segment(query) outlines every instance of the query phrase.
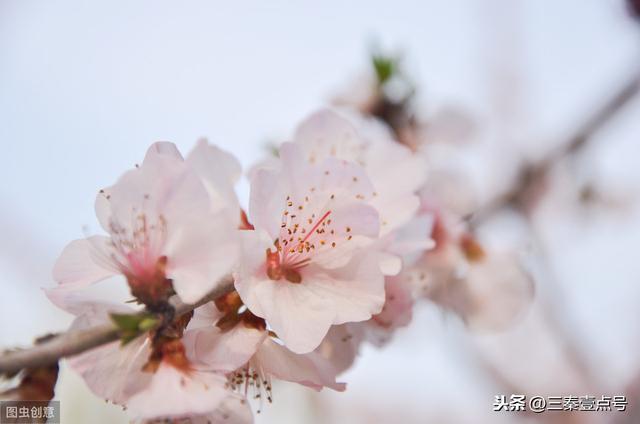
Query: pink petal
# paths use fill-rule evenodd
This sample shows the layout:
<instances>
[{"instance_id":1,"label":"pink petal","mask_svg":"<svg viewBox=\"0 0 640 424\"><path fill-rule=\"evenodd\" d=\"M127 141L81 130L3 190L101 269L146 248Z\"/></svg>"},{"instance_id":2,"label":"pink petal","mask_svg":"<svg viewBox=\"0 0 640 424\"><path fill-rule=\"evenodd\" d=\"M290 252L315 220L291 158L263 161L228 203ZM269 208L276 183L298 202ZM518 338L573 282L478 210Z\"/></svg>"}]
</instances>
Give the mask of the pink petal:
<instances>
[{"instance_id":1,"label":"pink petal","mask_svg":"<svg viewBox=\"0 0 640 424\"><path fill-rule=\"evenodd\" d=\"M120 313L136 313L135 309L125 305L102 301L96 298L97 295L86 290L79 290L75 287L70 287L66 285L62 285L49 289L44 289L46 295L55 305L68 312L76 316L71 328L74 329L84 328L105 323L110 322L109 313L113 312Z\"/></svg>"},{"instance_id":2,"label":"pink petal","mask_svg":"<svg viewBox=\"0 0 640 424\"><path fill-rule=\"evenodd\" d=\"M218 285L223 276L229 273L236 264L240 248L238 231L227 214L221 211L215 214L206 214L196 218L182 221L171 231L165 246L164 253L169 259L166 273L168 278L172 279L174 288L184 302L193 303L199 300Z\"/></svg>"},{"instance_id":3,"label":"pink petal","mask_svg":"<svg viewBox=\"0 0 640 424\"><path fill-rule=\"evenodd\" d=\"M278 344L270 339L266 339L258 350L255 360L261 367L265 373L282 380L298 383L312 388L316 390L320 390L324 387L328 387L338 391L345 391L345 384L336 382L336 374L330 363L325 360L320 354L313 352L303 355L295 354L285 347Z\"/></svg>"},{"instance_id":4,"label":"pink petal","mask_svg":"<svg viewBox=\"0 0 640 424\"><path fill-rule=\"evenodd\" d=\"M202 328L186 331L184 337L184 343L192 361L208 370L231 372L246 364L254 354L266 336L266 332L247 327L240 323L224 333L212 324L207 328Z\"/></svg>"},{"instance_id":5,"label":"pink petal","mask_svg":"<svg viewBox=\"0 0 640 424\"><path fill-rule=\"evenodd\" d=\"M379 222L377 210L363 203L349 201L347 202L338 202L331 211L331 228L335 230L335 234L324 233L321 237L314 237L314 240L321 239L325 242L323 246L316 240L313 258L313 262L326 268L335 268L345 266L360 247L370 244L369 238L377 236L379 231Z\"/></svg>"},{"instance_id":6,"label":"pink petal","mask_svg":"<svg viewBox=\"0 0 640 424\"><path fill-rule=\"evenodd\" d=\"M235 220L239 220L240 214L240 208L234 188L235 183L239 180L242 171L241 166L237 159L229 153L220 149L217 147L208 143L206 139L200 139L197 145L188 155L186 161L189 166L194 169L203 181L206 188L210 196L213 209L218 210L225 207Z\"/></svg>"},{"instance_id":7,"label":"pink petal","mask_svg":"<svg viewBox=\"0 0 640 424\"><path fill-rule=\"evenodd\" d=\"M304 151L306 159L312 163L321 161L328 157L333 156L337 158L356 162L360 153L362 141L353 125L346 119L334 111L327 109L323 109L313 114L301 123L297 129L294 136L295 143L301 145Z\"/></svg>"},{"instance_id":8,"label":"pink petal","mask_svg":"<svg viewBox=\"0 0 640 424\"><path fill-rule=\"evenodd\" d=\"M427 161L423 156L415 153L405 146L395 141L385 126L380 125L379 121L351 113L348 118L331 110L323 110L313 114L300 125L294 139L296 144L300 146L306 159L317 164L330 157L360 164L364 169L377 193L370 203L379 211L382 224L381 230L384 235L409 221L419 207L419 200L415 193L425 182L427 175ZM361 189L364 193L370 190Z\"/></svg>"},{"instance_id":9,"label":"pink petal","mask_svg":"<svg viewBox=\"0 0 640 424\"><path fill-rule=\"evenodd\" d=\"M366 320L381 310L384 302L384 278L380 272L377 257L363 254L353 258L347 266L327 271L311 264L304 272L302 282L298 284L269 280L262 274L245 269L240 272L236 281L236 288L244 303L255 315L265 318L269 324L287 347L296 353L308 353L317 347L325 336L331 325Z\"/></svg>"},{"instance_id":10,"label":"pink petal","mask_svg":"<svg viewBox=\"0 0 640 424\"><path fill-rule=\"evenodd\" d=\"M370 147L365 160L367 164L366 169L377 192L377 196L371 200L370 204L378 210L382 224L380 233L383 235L395 230L406 224L414 217L420 206L420 199L416 192L425 184L428 167L425 159L397 142L388 141Z\"/></svg>"},{"instance_id":11,"label":"pink petal","mask_svg":"<svg viewBox=\"0 0 640 424\"><path fill-rule=\"evenodd\" d=\"M150 356L149 343L145 337L139 337L121 348L120 342L114 342L91 350L68 360L70 367L82 377L91 391L100 397L121 405L126 404L130 397L144 388L151 378L151 374L140 371Z\"/></svg>"},{"instance_id":12,"label":"pink petal","mask_svg":"<svg viewBox=\"0 0 640 424\"><path fill-rule=\"evenodd\" d=\"M381 312L365 323L356 325L363 325L366 339L376 346L381 346L388 342L396 329L407 326L411 321L414 302L409 283L402 277L386 278L385 289L386 295L385 304Z\"/></svg>"},{"instance_id":13,"label":"pink petal","mask_svg":"<svg viewBox=\"0 0 640 424\"><path fill-rule=\"evenodd\" d=\"M531 303L535 293L533 281L527 271L521 265L516 255L507 253L496 253L479 262L470 264L469 270L465 280L465 288L468 308L463 315L468 325L475 330L490 331L503 330L509 328L521 319L527 311Z\"/></svg>"},{"instance_id":14,"label":"pink petal","mask_svg":"<svg viewBox=\"0 0 640 424\"><path fill-rule=\"evenodd\" d=\"M277 171L264 169L259 169L254 174L251 181L251 185L249 207L250 220L256 229L266 230L273 240L278 237L280 230L281 218L285 205L288 187Z\"/></svg>"},{"instance_id":15,"label":"pink petal","mask_svg":"<svg viewBox=\"0 0 640 424\"><path fill-rule=\"evenodd\" d=\"M376 321L380 326L398 327L408 325L411 320L414 301L411 292L411 288L403 278L387 278L385 285L385 304L382 311L375 316Z\"/></svg>"},{"instance_id":16,"label":"pink petal","mask_svg":"<svg viewBox=\"0 0 640 424\"><path fill-rule=\"evenodd\" d=\"M370 201L370 205L378 211L381 223L380 230L381 235L385 235L398 228L402 225L410 221L415 215L419 208L420 204L419 197L411 193L388 195L383 192Z\"/></svg>"},{"instance_id":17,"label":"pink petal","mask_svg":"<svg viewBox=\"0 0 640 424\"><path fill-rule=\"evenodd\" d=\"M165 143L155 143L149 149L141 166L125 173L113 186L106 189L97 197L96 206L100 220L109 232L113 232L113 222L131 233L140 216L144 215L149 225L160 226L160 220L166 221L167 226L170 230L175 222L190 218L195 214L202 213L210 208L209 196L202 182L196 173L187 166L173 145Z\"/></svg>"},{"instance_id":18,"label":"pink petal","mask_svg":"<svg viewBox=\"0 0 640 424\"><path fill-rule=\"evenodd\" d=\"M396 275L401 271L402 267L402 260L397 256L383 252L378 253L379 259L379 263L380 271L386 276L392 276Z\"/></svg>"},{"instance_id":19,"label":"pink petal","mask_svg":"<svg viewBox=\"0 0 640 424\"><path fill-rule=\"evenodd\" d=\"M154 160L158 157L166 157L179 160L184 160L181 154L174 143L169 142L165 141L160 141L154 143L149 147L145 156L144 162L148 162Z\"/></svg>"},{"instance_id":20,"label":"pink petal","mask_svg":"<svg viewBox=\"0 0 640 424\"><path fill-rule=\"evenodd\" d=\"M93 236L86 239L81 239L75 240L67 245L54 265L53 273L53 277L60 285L72 285L77 288L81 288L109 277L119 272L110 261L110 255L109 238L102 236Z\"/></svg>"},{"instance_id":21,"label":"pink petal","mask_svg":"<svg viewBox=\"0 0 640 424\"><path fill-rule=\"evenodd\" d=\"M335 373L339 374L351 367L357 357L360 346L365 336L365 323L352 323L332 326L327 335L321 344L315 351L331 364Z\"/></svg>"},{"instance_id":22,"label":"pink petal","mask_svg":"<svg viewBox=\"0 0 640 424\"><path fill-rule=\"evenodd\" d=\"M111 198L111 188L106 188L101 190L100 190L96 197L94 205L96 216L101 226L106 232L110 232L110 223L112 214L110 198Z\"/></svg>"},{"instance_id":23,"label":"pink petal","mask_svg":"<svg viewBox=\"0 0 640 424\"><path fill-rule=\"evenodd\" d=\"M363 204L365 200L373 197L374 189L362 168L358 165L333 158L328 158L317 164L310 164L305 160L299 147L291 143L284 143L280 150L281 165L278 169L261 169L255 172L251 182L250 216L255 227L267 230L274 239L278 237L283 214L289 201L297 205L308 204L304 215L310 218L313 212L318 218L329 209L339 208L347 200L352 203L356 200Z\"/></svg>"},{"instance_id":24,"label":"pink petal","mask_svg":"<svg viewBox=\"0 0 640 424\"><path fill-rule=\"evenodd\" d=\"M237 227L238 214L229 214L226 204L213 205L205 184L195 169L186 164L173 144L167 143L156 143L150 147L141 166L124 174L115 185L105 190L98 198L96 206L100 219L116 239L124 239L129 242L129 238L144 238L144 245L135 249L144 249L141 253L142 260L138 267L155 267L156 261L161 256L167 256L166 276L172 280L175 289L185 302L194 303L216 286L221 277L230 272L235 263L238 254ZM220 160L226 159L206 144L200 146L209 160L214 155ZM232 192L232 176L228 175L228 181L219 181L226 186L218 188ZM119 252L118 260L127 266L127 252ZM202 165L197 159L191 159Z\"/></svg>"},{"instance_id":25,"label":"pink petal","mask_svg":"<svg viewBox=\"0 0 640 424\"><path fill-rule=\"evenodd\" d=\"M139 337L122 347L120 342L113 342L72 357L67 360L73 370L80 374L89 388L97 395L118 404L124 404L132 394L143 387L148 380L148 375L140 371L150 355L149 344L146 337ZM110 321L109 313L133 313L136 311L128 306L113 304L93 299L85 291L73 291L65 295L62 301L53 299L66 289L62 287L47 291L47 295L58 305L77 316L70 327L69 331L79 330L104 324Z\"/></svg>"},{"instance_id":26,"label":"pink petal","mask_svg":"<svg viewBox=\"0 0 640 424\"><path fill-rule=\"evenodd\" d=\"M196 371L183 372L163 362L152 376L151 380L147 386L130 398L127 405L129 413L134 417L140 419L148 419L161 417L166 418L178 418L193 415L202 415L214 412L228 398L233 395L225 389L226 378L219 374Z\"/></svg>"},{"instance_id":27,"label":"pink petal","mask_svg":"<svg viewBox=\"0 0 640 424\"><path fill-rule=\"evenodd\" d=\"M186 330L192 330L211 327L215 323L223 316L223 313L216 307L214 302L208 302L194 310L194 314L189 323Z\"/></svg>"}]
</instances>

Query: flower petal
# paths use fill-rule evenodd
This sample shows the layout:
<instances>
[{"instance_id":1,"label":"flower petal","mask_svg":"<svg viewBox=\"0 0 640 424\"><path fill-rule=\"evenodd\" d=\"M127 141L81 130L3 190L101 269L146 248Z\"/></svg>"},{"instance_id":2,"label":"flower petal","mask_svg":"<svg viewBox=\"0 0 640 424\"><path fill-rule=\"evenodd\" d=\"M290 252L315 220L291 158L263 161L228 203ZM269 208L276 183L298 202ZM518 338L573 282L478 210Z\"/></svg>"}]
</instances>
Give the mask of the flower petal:
<instances>
[{"instance_id":1,"label":"flower petal","mask_svg":"<svg viewBox=\"0 0 640 424\"><path fill-rule=\"evenodd\" d=\"M339 391L344 391L346 384L336 382L336 374L332 366L319 354L315 352L302 355L293 353L285 347L275 342L270 339L266 339L261 345L257 352L255 360L266 373L282 380L298 383L316 390L321 390L324 386Z\"/></svg>"},{"instance_id":2,"label":"flower petal","mask_svg":"<svg viewBox=\"0 0 640 424\"><path fill-rule=\"evenodd\" d=\"M246 364L254 354L266 336L267 332L247 327L241 323L224 332L212 324L207 328L202 328L186 331L183 341L195 364L202 364L209 370L231 372Z\"/></svg>"},{"instance_id":3,"label":"flower petal","mask_svg":"<svg viewBox=\"0 0 640 424\"><path fill-rule=\"evenodd\" d=\"M207 302L207 303L195 309L193 316L189 322L186 330L194 330L204 328L209 328L220 319L224 314L216 307L214 302Z\"/></svg>"},{"instance_id":4,"label":"flower petal","mask_svg":"<svg viewBox=\"0 0 640 424\"><path fill-rule=\"evenodd\" d=\"M86 239L81 239L75 240L67 245L54 265L53 273L53 277L60 285L72 285L77 288L81 288L109 277L118 273L117 269L110 261L110 255L109 238L104 236L93 236Z\"/></svg>"},{"instance_id":5,"label":"flower petal","mask_svg":"<svg viewBox=\"0 0 640 424\"><path fill-rule=\"evenodd\" d=\"M139 419L162 418L177 418L194 415L203 415L213 412L222 405L224 401L233 394L225 389L226 379L223 375L192 370L187 373L181 371L168 364L162 363L152 377L147 387L132 396L127 405L128 410L132 416Z\"/></svg>"},{"instance_id":6,"label":"flower petal","mask_svg":"<svg viewBox=\"0 0 640 424\"><path fill-rule=\"evenodd\" d=\"M358 354L360 345L364 339L365 331L365 323L351 323L332 326L327 335L321 344L315 351L331 364L336 374L340 374L352 366Z\"/></svg>"},{"instance_id":7,"label":"flower petal","mask_svg":"<svg viewBox=\"0 0 640 424\"><path fill-rule=\"evenodd\" d=\"M141 371L151 352L148 341L145 337L140 337L123 346L118 341L96 348L68 360L70 367L76 372L81 375L88 387L98 396L120 405L126 404L130 397L144 388L150 380L152 375Z\"/></svg>"},{"instance_id":8,"label":"flower petal","mask_svg":"<svg viewBox=\"0 0 640 424\"><path fill-rule=\"evenodd\" d=\"M76 287L67 285L60 285L56 287L44 289L45 294L52 303L64 310L76 316L72 324L71 329L79 329L110 322L109 313L113 312L126 314L135 313L136 310L126 305L118 304L102 301L97 293L93 293L86 290L78 290Z\"/></svg>"},{"instance_id":9,"label":"flower petal","mask_svg":"<svg viewBox=\"0 0 640 424\"><path fill-rule=\"evenodd\" d=\"M237 196L234 189L235 183L239 180L242 170L241 166L237 159L229 153L215 146L208 143L206 139L200 139L195 147L189 154L186 159L186 163L193 169L194 169L203 181L211 199L213 210L216 211L222 208L226 208L231 216L237 221L240 217L240 208Z\"/></svg>"},{"instance_id":10,"label":"flower petal","mask_svg":"<svg viewBox=\"0 0 640 424\"><path fill-rule=\"evenodd\" d=\"M328 109L324 109L312 114L300 124L295 133L294 137L295 143L302 146L307 160L312 163L318 162L332 156L342 159L355 162L359 156L362 142L354 126L346 119L334 111Z\"/></svg>"},{"instance_id":11,"label":"flower petal","mask_svg":"<svg viewBox=\"0 0 640 424\"><path fill-rule=\"evenodd\" d=\"M255 228L266 230L273 240L279 236L281 221L281 216L284 209L287 193L287 186L277 171L265 169L257 169L254 174L251 183L249 210L251 221Z\"/></svg>"},{"instance_id":12,"label":"flower petal","mask_svg":"<svg viewBox=\"0 0 640 424\"><path fill-rule=\"evenodd\" d=\"M412 311L414 303L410 284L401 276L396 277L387 278L385 284L385 294L386 292L385 304L381 312L365 323L359 323L353 325L364 325L365 337L373 344L380 347L389 341L394 331L398 328L407 326L411 322L412 316Z\"/></svg>"},{"instance_id":13,"label":"flower petal","mask_svg":"<svg viewBox=\"0 0 640 424\"><path fill-rule=\"evenodd\" d=\"M274 281L266 278L263 271L243 269L236 280L236 288L246 306L256 315L265 318L269 324L287 347L296 353L308 353L319 345L331 325L366 320L380 311L384 303L384 277L380 271L377 256L364 253L353 258L349 264L341 268L328 270L312 265L305 268L301 283L295 284L284 281Z\"/></svg>"},{"instance_id":14,"label":"flower petal","mask_svg":"<svg viewBox=\"0 0 640 424\"><path fill-rule=\"evenodd\" d=\"M471 263L464 284L468 308L461 313L466 322L473 330L488 331L498 331L507 329L522 319L531 303L535 293L535 287L531 277L521 264L519 259L515 254L507 253L495 253L478 263Z\"/></svg>"},{"instance_id":15,"label":"flower petal","mask_svg":"<svg viewBox=\"0 0 640 424\"><path fill-rule=\"evenodd\" d=\"M239 255L239 244L238 231L227 215L222 211L215 214L204 215L194 220L181 221L179 226L172 231L165 247L164 252L169 259L166 272L168 278L173 279L173 287L184 302L195 303L219 284L221 278L235 266Z\"/></svg>"}]
</instances>

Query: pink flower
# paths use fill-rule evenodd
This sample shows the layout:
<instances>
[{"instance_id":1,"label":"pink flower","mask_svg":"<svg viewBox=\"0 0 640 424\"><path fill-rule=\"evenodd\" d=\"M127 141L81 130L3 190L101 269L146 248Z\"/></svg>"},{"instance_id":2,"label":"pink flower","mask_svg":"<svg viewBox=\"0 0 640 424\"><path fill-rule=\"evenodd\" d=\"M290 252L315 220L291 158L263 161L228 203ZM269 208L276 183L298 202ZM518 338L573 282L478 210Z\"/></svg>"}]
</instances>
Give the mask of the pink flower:
<instances>
[{"instance_id":1,"label":"pink flower","mask_svg":"<svg viewBox=\"0 0 640 424\"><path fill-rule=\"evenodd\" d=\"M426 160L395 140L390 130L380 121L353 112L343 115L328 109L316 112L309 117L296 129L293 142L299 145L306 159L312 163L331 157L357 163L363 167L375 189L375 195L368 202L379 211L381 226L381 235L383 236L409 222L416 212L420 204L416 191L424 185L427 175L427 165Z\"/></svg>"},{"instance_id":2,"label":"pink flower","mask_svg":"<svg viewBox=\"0 0 640 424\"><path fill-rule=\"evenodd\" d=\"M502 252L491 251L485 259L471 263L465 277L464 295L467 300L467 308L463 317L466 323L471 329L479 331L500 331L510 328L524 317L530 306L535 294L535 286L531 276L522 265L519 257L513 252L506 251Z\"/></svg>"},{"instance_id":3,"label":"pink flower","mask_svg":"<svg viewBox=\"0 0 640 424\"><path fill-rule=\"evenodd\" d=\"M90 389L97 395L116 404L125 406L132 418L142 420L165 418L177 419L194 416L228 414L230 410L243 410L244 398L228 390L227 378L222 371L197 369L185 357L193 355L185 349L189 346L178 339L166 341L162 346L163 352L159 357L150 336L141 336L123 346L118 342L112 342L69 359L70 368L80 374ZM64 305L65 309L77 316L71 327L71 331L92 327L110 322L109 313L135 313L133 309L126 306L96 301L79 292L66 293L56 290L51 290L46 293L57 304Z\"/></svg>"},{"instance_id":4,"label":"pink flower","mask_svg":"<svg viewBox=\"0 0 640 424\"><path fill-rule=\"evenodd\" d=\"M262 398L263 394L271 403L271 379L275 378L297 383L318 390L327 387L340 391L344 390L345 384L336 382L334 369L316 352L305 354L295 354L272 338L267 330L265 321L251 313L242 303L237 293L233 292L225 297L198 309L185 334L185 342L193 353L192 362L206 369L223 369L228 372L231 387L246 393L250 386L255 393L253 397Z\"/></svg>"},{"instance_id":5,"label":"pink flower","mask_svg":"<svg viewBox=\"0 0 640 424\"><path fill-rule=\"evenodd\" d=\"M236 277L236 288L245 305L257 316L265 319L285 345L295 353L308 353L319 345L331 325L366 320L381 309L384 302L384 278L379 266L379 255L367 255L367 247L379 234L379 222L377 210L368 204L375 192L363 169L356 164L329 157L314 164L307 162L295 144L285 143L280 150L281 167L277 170L261 169L255 172L251 183L250 214L255 231L244 232L242 259Z\"/></svg>"},{"instance_id":6,"label":"pink flower","mask_svg":"<svg viewBox=\"0 0 640 424\"><path fill-rule=\"evenodd\" d=\"M412 251L429 249L433 245L428 237L418 240L411 240L412 246L407 245L407 240L402 240L401 245L397 245L397 232L411 222L420 204L420 200L416 193L424 184L427 174L426 160L395 140L389 128L381 121L350 111L345 110L340 113L326 109L315 113L302 122L295 132L293 140L309 163L314 164L329 158L334 158L355 163L363 167L374 188L374 193L366 202L378 211L380 219L380 239L369 248L376 251L380 261L380 265L385 275L396 275L401 270L402 264L400 256L404 255L409 247ZM253 169L279 169L282 161L272 158L261 163Z\"/></svg>"},{"instance_id":7,"label":"pink flower","mask_svg":"<svg viewBox=\"0 0 640 424\"><path fill-rule=\"evenodd\" d=\"M311 115L297 129L294 136L294 142L301 147L304 155L311 163L331 157L357 163L363 167L375 189L375 195L367 202L379 212L381 226L380 239L370 247L378 252L381 267L385 275L395 275L400 272L402 265L401 259L410 251L423 251L432 247L432 241L425 235L421 240L398 234L413 221L420 204L420 200L416 192L424 185L427 175L427 164L425 159L394 139L391 130L381 121L346 109L339 113L325 108Z\"/></svg>"},{"instance_id":8,"label":"pink flower","mask_svg":"<svg viewBox=\"0 0 640 424\"><path fill-rule=\"evenodd\" d=\"M53 277L64 291L83 287L115 275L125 275L134 296L149 306L164 301L174 289L186 303L194 303L216 286L218 279L231 270L237 258L238 250L237 227L230 217L237 212L229 213L226 207L238 207L229 203L232 183L224 164L204 170L204 156L198 155L197 151L214 149L201 143L186 163L173 144L161 142L150 147L141 166L124 174L115 185L101 191L96 200L96 214L108 236L94 236L71 242L63 251L54 268ZM214 184L216 170L222 174ZM221 194L215 198L216 189Z\"/></svg>"},{"instance_id":9,"label":"pink flower","mask_svg":"<svg viewBox=\"0 0 640 424\"><path fill-rule=\"evenodd\" d=\"M461 222L454 215L434 206L427 206L436 214L431 235L436 242L436 248L427 252L403 271L402 279L413 288L415 295L428 298L438 305L454 312L473 330L505 330L523 316L534 296L534 286L532 278L524 268L515 252L490 249L482 245L470 231L466 222ZM432 199L428 199L430 205L434 204Z\"/></svg>"}]
</instances>

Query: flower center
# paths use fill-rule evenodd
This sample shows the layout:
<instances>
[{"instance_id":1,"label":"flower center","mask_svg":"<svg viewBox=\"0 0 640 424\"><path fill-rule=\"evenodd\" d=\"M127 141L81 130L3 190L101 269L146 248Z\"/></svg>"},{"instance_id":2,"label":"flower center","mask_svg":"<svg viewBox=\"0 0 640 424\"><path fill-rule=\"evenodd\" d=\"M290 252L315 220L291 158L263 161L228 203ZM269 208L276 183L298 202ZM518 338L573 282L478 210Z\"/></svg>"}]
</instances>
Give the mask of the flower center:
<instances>
[{"instance_id":1,"label":"flower center","mask_svg":"<svg viewBox=\"0 0 640 424\"><path fill-rule=\"evenodd\" d=\"M151 269L147 268L141 269L139 273L130 273L127 269L124 273L131 290L131 294L144 304L152 308L163 304L174 292L171 280L166 278L165 271L168 257L162 256L157 259L155 264Z\"/></svg>"},{"instance_id":2,"label":"flower center","mask_svg":"<svg viewBox=\"0 0 640 424\"><path fill-rule=\"evenodd\" d=\"M173 293L172 281L166 278L166 270L168 258L161 253L166 239L166 221L161 214L155 221L150 221L145 212L137 212L135 207L132 211L132 221L130 226L121 225L116 219L112 218L109 224L109 230L111 237L109 244L111 248L110 257L106 259L126 277L133 296L143 303L152 307L161 304Z\"/></svg>"},{"instance_id":3,"label":"flower center","mask_svg":"<svg viewBox=\"0 0 640 424\"><path fill-rule=\"evenodd\" d=\"M167 226L165 218L161 215L152 223L144 212L137 213L134 208L130 227L122 225L115 219L110 220L109 231L111 235L111 245L113 249L112 259L123 272L138 275L140 279L147 273L152 273L165 242Z\"/></svg>"},{"instance_id":4,"label":"flower center","mask_svg":"<svg viewBox=\"0 0 640 424\"><path fill-rule=\"evenodd\" d=\"M286 207L282 214L280 237L274 242L275 250L266 249L266 273L271 280L279 280L283 278L292 283L302 283L302 275L300 270L312 262L314 253L321 250L325 246L335 247L336 243L330 240L327 244L327 234L331 239L335 231L331 227L332 220L329 218L333 210L326 208L328 202L334 199L334 195L313 196L315 189L312 188L307 196L299 203L295 203L289 195L286 199Z\"/></svg>"}]
</instances>

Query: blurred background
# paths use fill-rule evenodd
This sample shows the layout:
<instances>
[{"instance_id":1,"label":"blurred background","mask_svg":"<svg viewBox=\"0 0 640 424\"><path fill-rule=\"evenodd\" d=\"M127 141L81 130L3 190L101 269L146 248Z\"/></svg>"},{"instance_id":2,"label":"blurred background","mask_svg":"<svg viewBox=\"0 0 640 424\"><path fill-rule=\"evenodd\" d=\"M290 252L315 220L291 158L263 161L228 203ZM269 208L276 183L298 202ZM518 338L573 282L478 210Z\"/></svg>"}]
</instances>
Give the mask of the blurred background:
<instances>
[{"instance_id":1,"label":"blurred background","mask_svg":"<svg viewBox=\"0 0 640 424\"><path fill-rule=\"evenodd\" d=\"M141 160L148 145L157 140L172 140L186 153L201 135L236 155L246 168L266 154L266 143L286 138L305 115L352 89L360 74L369 69L371 45L402 54L404 69L417 88L415 109L425 122L432 122L464 152L450 166L464 173L480 209L517 185L523 164L535 163L571 141L619 92L628 94L598 126L578 152L562 156L546 173L544 194L525 215L508 208L491 209L477 230L489 244L513 246L527 257L536 285L536 296L524 319L500 333L472 332L455 316L428 302L418 303L411 326L399 330L390 344L380 350L366 345L354 367L341 378L349 384L346 393L316 392L284 383L274 389L274 403L263 409L258 422L438 423L519 422L640 422L631 412L526 415L493 411L494 395L517 393L548 395L627 395L631 407L640 400L640 307L640 215L638 200L640 193L640 96L635 96L640 68L640 25L624 0L426 0L416 1L232 2L112 1L108 2L0 0L0 347L30 344L35 336L66 329L72 318L49 303L40 288L54 285L49 272L66 242L98 230L92 207L96 192ZM128 422L120 409L92 396L78 376L63 370L55 398L62 401L63 423ZM239 191L245 204L249 186L243 181Z\"/></svg>"}]
</instances>

